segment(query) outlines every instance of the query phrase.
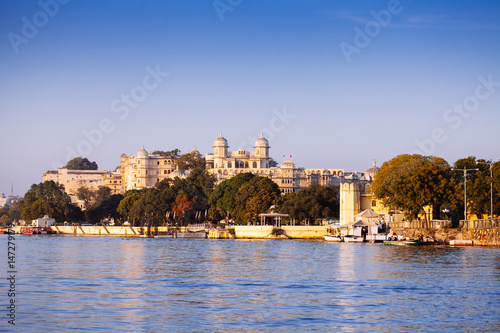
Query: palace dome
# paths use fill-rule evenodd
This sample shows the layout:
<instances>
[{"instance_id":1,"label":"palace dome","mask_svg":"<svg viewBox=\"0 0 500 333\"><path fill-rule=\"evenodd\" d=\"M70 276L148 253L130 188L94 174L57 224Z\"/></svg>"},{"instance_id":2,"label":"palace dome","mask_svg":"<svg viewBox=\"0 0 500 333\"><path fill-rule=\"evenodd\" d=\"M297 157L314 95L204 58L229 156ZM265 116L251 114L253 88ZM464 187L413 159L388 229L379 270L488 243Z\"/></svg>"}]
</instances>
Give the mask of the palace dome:
<instances>
[{"instance_id":1,"label":"palace dome","mask_svg":"<svg viewBox=\"0 0 500 333\"><path fill-rule=\"evenodd\" d=\"M173 179L177 177L183 179L187 177L187 174L184 172L178 169L178 167L177 165L176 169L169 174L169 178Z\"/></svg>"},{"instance_id":2,"label":"palace dome","mask_svg":"<svg viewBox=\"0 0 500 333\"><path fill-rule=\"evenodd\" d=\"M214 147L228 147L228 143L226 139L222 136L222 132L221 132L219 137L214 141Z\"/></svg>"},{"instance_id":3,"label":"palace dome","mask_svg":"<svg viewBox=\"0 0 500 333\"><path fill-rule=\"evenodd\" d=\"M379 168L376 166L376 162L374 158L372 167L371 167L365 171L365 176L366 178L371 177L369 178L373 179L375 175L379 172Z\"/></svg>"},{"instance_id":4,"label":"palace dome","mask_svg":"<svg viewBox=\"0 0 500 333\"><path fill-rule=\"evenodd\" d=\"M255 143L255 148L269 148L269 143L267 139L263 137L263 133L261 133L261 137L256 140Z\"/></svg>"},{"instance_id":5,"label":"palace dome","mask_svg":"<svg viewBox=\"0 0 500 333\"><path fill-rule=\"evenodd\" d=\"M145 149L143 145L141 149L142 150L139 150L136 156L138 158L146 158L148 157L148 153Z\"/></svg>"}]
</instances>

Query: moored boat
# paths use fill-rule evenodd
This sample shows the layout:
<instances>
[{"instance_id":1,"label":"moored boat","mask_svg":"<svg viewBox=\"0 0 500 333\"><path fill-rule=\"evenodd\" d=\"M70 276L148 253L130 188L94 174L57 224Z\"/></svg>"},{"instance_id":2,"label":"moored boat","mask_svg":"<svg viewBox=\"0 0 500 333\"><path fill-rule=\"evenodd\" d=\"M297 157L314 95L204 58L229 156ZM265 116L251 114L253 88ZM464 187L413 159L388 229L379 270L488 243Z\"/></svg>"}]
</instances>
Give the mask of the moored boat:
<instances>
[{"instance_id":1,"label":"moored boat","mask_svg":"<svg viewBox=\"0 0 500 333\"><path fill-rule=\"evenodd\" d=\"M366 240L362 237L358 236L345 236L344 238L344 242L357 243L361 243L365 241Z\"/></svg>"},{"instance_id":2,"label":"moored boat","mask_svg":"<svg viewBox=\"0 0 500 333\"><path fill-rule=\"evenodd\" d=\"M385 242L384 240L384 245L389 245L406 246L412 246L419 245L419 241L417 240L386 240Z\"/></svg>"},{"instance_id":3,"label":"moored boat","mask_svg":"<svg viewBox=\"0 0 500 333\"><path fill-rule=\"evenodd\" d=\"M343 237L339 236L331 235L325 235L324 238L326 241L333 242L341 242L343 241Z\"/></svg>"}]
</instances>

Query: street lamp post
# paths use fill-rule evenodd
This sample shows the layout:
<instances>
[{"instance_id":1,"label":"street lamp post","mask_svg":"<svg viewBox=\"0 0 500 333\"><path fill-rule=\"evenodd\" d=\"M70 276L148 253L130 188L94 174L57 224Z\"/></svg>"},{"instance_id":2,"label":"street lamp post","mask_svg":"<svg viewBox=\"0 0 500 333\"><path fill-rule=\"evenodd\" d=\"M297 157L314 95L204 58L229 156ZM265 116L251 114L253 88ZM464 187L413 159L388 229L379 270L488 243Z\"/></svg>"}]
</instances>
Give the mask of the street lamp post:
<instances>
[{"instance_id":1,"label":"street lamp post","mask_svg":"<svg viewBox=\"0 0 500 333\"><path fill-rule=\"evenodd\" d=\"M467 188L467 171L479 171L479 169L478 168L470 169L465 168L463 169L453 168L450 170L455 171L463 171L464 175L464 220L467 220L467 200L466 196Z\"/></svg>"},{"instance_id":2,"label":"street lamp post","mask_svg":"<svg viewBox=\"0 0 500 333\"><path fill-rule=\"evenodd\" d=\"M476 161L476 164L488 164L490 168L490 218L493 218L493 187L492 183L493 179L492 174L492 169L493 163L492 161L488 162L484 162Z\"/></svg>"}]
</instances>

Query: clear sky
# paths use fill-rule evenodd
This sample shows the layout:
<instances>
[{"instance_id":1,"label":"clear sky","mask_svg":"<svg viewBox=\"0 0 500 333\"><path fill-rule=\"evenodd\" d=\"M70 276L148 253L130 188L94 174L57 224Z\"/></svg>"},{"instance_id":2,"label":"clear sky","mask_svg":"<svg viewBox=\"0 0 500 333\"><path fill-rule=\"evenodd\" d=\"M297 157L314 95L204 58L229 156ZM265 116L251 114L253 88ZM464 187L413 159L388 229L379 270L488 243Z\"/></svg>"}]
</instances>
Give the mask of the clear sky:
<instances>
[{"instance_id":1,"label":"clear sky","mask_svg":"<svg viewBox=\"0 0 500 333\"><path fill-rule=\"evenodd\" d=\"M112 170L119 165L121 153L136 154L143 144L148 151L179 149L184 153L196 148L203 154L211 152L213 143L221 131L233 150L241 146L251 149L261 131L270 140L271 154L280 164L289 155L298 166L313 168L341 168L352 171L365 171L375 158L379 164L399 154L416 152L443 157L449 162L471 155L496 161L500 159L500 1L376 1L276 0L132 1L64 0L18 1L0 0L0 192L8 193L14 183L14 194L23 195L32 183L41 183L43 172L63 165L77 153L98 163L99 169Z\"/></svg>"}]
</instances>

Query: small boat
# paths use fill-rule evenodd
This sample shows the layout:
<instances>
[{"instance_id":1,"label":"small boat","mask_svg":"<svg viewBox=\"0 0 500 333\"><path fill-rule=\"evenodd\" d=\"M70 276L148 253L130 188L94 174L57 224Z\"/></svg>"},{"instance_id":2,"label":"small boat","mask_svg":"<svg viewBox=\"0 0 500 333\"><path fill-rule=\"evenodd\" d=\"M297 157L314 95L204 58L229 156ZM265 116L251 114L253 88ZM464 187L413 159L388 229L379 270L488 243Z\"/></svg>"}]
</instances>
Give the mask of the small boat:
<instances>
[{"instance_id":1,"label":"small boat","mask_svg":"<svg viewBox=\"0 0 500 333\"><path fill-rule=\"evenodd\" d=\"M331 235L325 235L324 238L326 241L335 242L341 242L343 241L343 237L339 236Z\"/></svg>"},{"instance_id":2,"label":"small boat","mask_svg":"<svg viewBox=\"0 0 500 333\"><path fill-rule=\"evenodd\" d=\"M386 240L388 241L384 241L384 245L389 245L406 246L412 246L419 245L419 241L417 240Z\"/></svg>"},{"instance_id":3,"label":"small boat","mask_svg":"<svg viewBox=\"0 0 500 333\"><path fill-rule=\"evenodd\" d=\"M20 234L27 235L33 235L34 233L34 229L31 227L21 227L20 232Z\"/></svg>"},{"instance_id":4,"label":"small boat","mask_svg":"<svg viewBox=\"0 0 500 333\"><path fill-rule=\"evenodd\" d=\"M344 242L359 243L361 243L365 241L363 237L357 236L345 236L344 238Z\"/></svg>"}]
</instances>

